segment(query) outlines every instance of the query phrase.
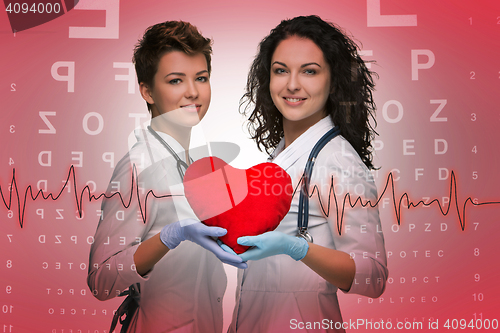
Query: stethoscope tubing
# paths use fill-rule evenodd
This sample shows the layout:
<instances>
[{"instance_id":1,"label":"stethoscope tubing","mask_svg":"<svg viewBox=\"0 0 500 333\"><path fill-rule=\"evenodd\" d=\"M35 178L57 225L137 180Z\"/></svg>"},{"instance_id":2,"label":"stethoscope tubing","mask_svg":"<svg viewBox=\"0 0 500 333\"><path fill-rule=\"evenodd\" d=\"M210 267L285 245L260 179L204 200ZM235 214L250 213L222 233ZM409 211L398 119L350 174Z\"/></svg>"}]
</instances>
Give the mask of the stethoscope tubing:
<instances>
[{"instance_id":1,"label":"stethoscope tubing","mask_svg":"<svg viewBox=\"0 0 500 333\"><path fill-rule=\"evenodd\" d=\"M327 143L340 134L341 130L338 126L335 126L320 138L311 151L307 160L302 179L302 187L300 192L297 225L297 236L305 239L309 242L313 242L312 236L308 232L309 202L309 183L317 156L322 149Z\"/></svg>"},{"instance_id":2,"label":"stethoscope tubing","mask_svg":"<svg viewBox=\"0 0 500 333\"><path fill-rule=\"evenodd\" d=\"M150 127L152 126L147 126L148 131L168 150L171 155L175 158L177 166L177 170L182 180L184 178L184 174L183 167L185 171L188 167L187 163L183 161L164 139L159 136L157 132Z\"/></svg>"}]
</instances>

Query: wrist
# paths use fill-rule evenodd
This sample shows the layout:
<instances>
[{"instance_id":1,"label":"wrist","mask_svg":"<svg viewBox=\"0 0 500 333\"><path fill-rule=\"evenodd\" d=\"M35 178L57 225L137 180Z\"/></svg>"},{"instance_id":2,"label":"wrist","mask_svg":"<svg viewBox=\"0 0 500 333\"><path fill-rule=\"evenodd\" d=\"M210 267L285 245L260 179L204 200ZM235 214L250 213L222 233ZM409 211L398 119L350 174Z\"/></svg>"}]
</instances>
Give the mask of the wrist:
<instances>
[{"instance_id":1,"label":"wrist","mask_svg":"<svg viewBox=\"0 0 500 333\"><path fill-rule=\"evenodd\" d=\"M309 244L304 238L300 237L294 237L294 241L289 254L294 260L298 261L303 259L307 254L309 248Z\"/></svg>"},{"instance_id":2,"label":"wrist","mask_svg":"<svg viewBox=\"0 0 500 333\"><path fill-rule=\"evenodd\" d=\"M160 239L164 245L168 247L170 250L174 249L184 240L183 229L180 225L179 220L177 222L164 226L160 232Z\"/></svg>"}]
</instances>

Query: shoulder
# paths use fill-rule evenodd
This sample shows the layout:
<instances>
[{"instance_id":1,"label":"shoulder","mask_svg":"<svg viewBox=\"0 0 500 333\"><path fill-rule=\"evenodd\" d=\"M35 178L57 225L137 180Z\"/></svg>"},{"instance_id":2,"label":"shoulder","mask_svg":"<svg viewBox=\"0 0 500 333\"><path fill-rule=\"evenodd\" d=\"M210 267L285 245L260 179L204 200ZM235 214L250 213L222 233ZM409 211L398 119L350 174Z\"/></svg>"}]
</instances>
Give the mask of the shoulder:
<instances>
[{"instance_id":1,"label":"shoulder","mask_svg":"<svg viewBox=\"0 0 500 333\"><path fill-rule=\"evenodd\" d=\"M136 142L120 160L116 165L110 183L114 183L118 182L122 184L122 187L131 185L132 181L141 182L141 185L154 188L158 182L165 182L168 177L171 181L177 177L177 170L175 161L172 156L161 147L153 145L149 145L143 142Z\"/></svg>"},{"instance_id":2,"label":"shoulder","mask_svg":"<svg viewBox=\"0 0 500 333\"><path fill-rule=\"evenodd\" d=\"M345 169L354 168L369 172L368 169L352 146L343 136L339 135L327 143L319 153L317 158L316 163L334 168Z\"/></svg>"},{"instance_id":3,"label":"shoulder","mask_svg":"<svg viewBox=\"0 0 500 333\"><path fill-rule=\"evenodd\" d=\"M313 171L313 177L320 182L332 182L337 185L344 184L346 189L351 189L358 184L364 185L357 188L357 193L367 195L367 191L375 193L376 192L373 175L363 162L351 144L343 136L338 136L326 144L318 155Z\"/></svg>"}]
</instances>

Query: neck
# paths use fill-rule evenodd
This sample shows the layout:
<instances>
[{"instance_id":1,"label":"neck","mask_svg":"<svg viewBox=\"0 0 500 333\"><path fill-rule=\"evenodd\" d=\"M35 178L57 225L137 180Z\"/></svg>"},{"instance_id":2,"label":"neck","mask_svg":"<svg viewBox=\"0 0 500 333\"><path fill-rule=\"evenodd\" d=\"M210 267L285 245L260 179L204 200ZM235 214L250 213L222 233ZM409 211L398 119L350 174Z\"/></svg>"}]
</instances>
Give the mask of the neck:
<instances>
[{"instance_id":1,"label":"neck","mask_svg":"<svg viewBox=\"0 0 500 333\"><path fill-rule=\"evenodd\" d=\"M314 125L319 121L325 117L319 119L311 117L304 119L300 121L290 121L283 117L283 127L285 144L284 148L286 148L292 143L307 130Z\"/></svg>"},{"instance_id":2,"label":"neck","mask_svg":"<svg viewBox=\"0 0 500 333\"><path fill-rule=\"evenodd\" d=\"M154 117L151 122L151 127L156 131L162 132L168 134L173 138L182 146L186 153L186 161L189 161L189 157L188 159L191 132L191 128L179 126L159 119L162 117Z\"/></svg>"}]
</instances>

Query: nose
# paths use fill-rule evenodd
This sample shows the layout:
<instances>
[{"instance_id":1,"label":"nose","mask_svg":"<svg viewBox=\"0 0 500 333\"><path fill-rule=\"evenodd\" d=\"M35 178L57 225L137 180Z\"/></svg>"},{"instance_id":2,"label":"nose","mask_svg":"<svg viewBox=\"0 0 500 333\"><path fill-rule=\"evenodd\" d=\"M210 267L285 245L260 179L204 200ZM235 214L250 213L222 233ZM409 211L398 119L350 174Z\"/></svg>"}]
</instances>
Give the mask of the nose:
<instances>
[{"instance_id":1,"label":"nose","mask_svg":"<svg viewBox=\"0 0 500 333\"><path fill-rule=\"evenodd\" d=\"M287 89L291 92L295 92L300 90L301 88L301 87L298 75L297 73L291 73L288 78L287 87Z\"/></svg>"},{"instance_id":2,"label":"nose","mask_svg":"<svg viewBox=\"0 0 500 333\"><path fill-rule=\"evenodd\" d=\"M185 93L185 97L188 99L195 99L197 98L199 93L195 82L193 81L189 81L188 85L187 85Z\"/></svg>"}]
</instances>

